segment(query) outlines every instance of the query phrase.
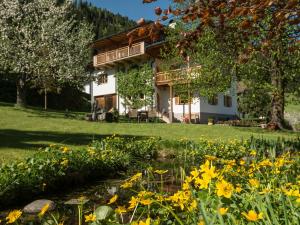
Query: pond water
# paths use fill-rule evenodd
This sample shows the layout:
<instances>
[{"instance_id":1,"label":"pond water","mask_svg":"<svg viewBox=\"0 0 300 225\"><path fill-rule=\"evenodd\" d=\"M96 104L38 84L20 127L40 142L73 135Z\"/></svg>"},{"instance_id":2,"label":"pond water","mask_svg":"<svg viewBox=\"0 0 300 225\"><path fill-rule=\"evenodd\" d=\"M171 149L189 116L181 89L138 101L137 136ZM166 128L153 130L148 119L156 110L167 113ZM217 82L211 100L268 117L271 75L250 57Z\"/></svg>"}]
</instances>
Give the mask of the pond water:
<instances>
[{"instance_id":1,"label":"pond water","mask_svg":"<svg viewBox=\"0 0 300 225\"><path fill-rule=\"evenodd\" d=\"M97 207L101 205L106 205L110 198L116 193L118 194L120 203L127 197L125 192L119 188L122 182L128 177L138 172L142 172L146 177L149 170L162 169L168 170L168 173L164 175L164 191L169 192L175 192L181 187L181 179L183 175L184 166L175 159L170 159L166 156L158 158L160 159L145 162L137 162L136 165L132 166L126 174L122 174L117 178L98 181L94 181L88 184L66 190L63 190L59 193L55 193L37 197L31 201L39 199L48 199L54 201L56 205L56 211L63 212L65 221L66 220L70 222L64 224L76 224L77 215L76 217L77 205L71 203L75 200L83 197L88 200L84 207L84 212L90 212L89 210ZM1 212L0 213L0 218L5 218L8 212L13 209L21 209L27 204L22 204L11 207ZM149 189L160 184L160 176L155 176L157 177L156 181L152 181L151 183L147 184ZM38 221L37 215L26 215L24 220L33 221Z\"/></svg>"}]
</instances>

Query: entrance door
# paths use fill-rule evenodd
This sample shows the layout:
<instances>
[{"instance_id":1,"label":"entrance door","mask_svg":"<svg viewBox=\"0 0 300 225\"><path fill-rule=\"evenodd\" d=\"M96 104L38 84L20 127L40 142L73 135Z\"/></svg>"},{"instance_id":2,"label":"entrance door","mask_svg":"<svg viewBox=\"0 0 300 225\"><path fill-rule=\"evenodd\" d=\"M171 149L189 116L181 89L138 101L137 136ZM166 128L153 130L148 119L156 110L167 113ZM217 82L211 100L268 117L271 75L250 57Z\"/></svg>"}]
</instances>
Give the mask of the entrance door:
<instances>
[{"instance_id":1,"label":"entrance door","mask_svg":"<svg viewBox=\"0 0 300 225\"><path fill-rule=\"evenodd\" d=\"M116 95L114 94L115 95L110 95L100 96L96 97L96 99L98 102L98 104L100 108L106 110L104 111L108 111L113 108L116 108Z\"/></svg>"}]
</instances>

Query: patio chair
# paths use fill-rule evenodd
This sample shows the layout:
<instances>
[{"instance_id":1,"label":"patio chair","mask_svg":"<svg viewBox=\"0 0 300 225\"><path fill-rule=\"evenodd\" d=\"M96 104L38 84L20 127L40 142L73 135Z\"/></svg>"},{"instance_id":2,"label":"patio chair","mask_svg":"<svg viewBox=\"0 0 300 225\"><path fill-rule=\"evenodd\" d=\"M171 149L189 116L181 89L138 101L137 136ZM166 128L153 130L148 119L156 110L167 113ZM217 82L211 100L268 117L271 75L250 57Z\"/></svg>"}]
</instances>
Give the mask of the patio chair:
<instances>
[{"instance_id":1,"label":"patio chair","mask_svg":"<svg viewBox=\"0 0 300 225\"><path fill-rule=\"evenodd\" d=\"M199 116L200 115L196 113L192 113L191 116L191 122L193 123L197 123L195 124L199 123L199 118L200 120Z\"/></svg>"},{"instance_id":2,"label":"patio chair","mask_svg":"<svg viewBox=\"0 0 300 225\"><path fill-rule=\"evenodd\" d=\"M153 110L149 110L148 113L148 118L147 123L149 120L156 121L157 116L157 112L156 111L152 109Z\"/></svg>"},{"instance_id":3,"label":"patio chair","mask_svg":"<svg viewBox=\"0 0 300 225\"><path fill-rule=\"evenodd\" d=\"M139 123L138 111L136 109L131 109L128 113L128 117L130 122L132 118L133 119L134 119L138 121Z\"/></svg>"}]
</instances>

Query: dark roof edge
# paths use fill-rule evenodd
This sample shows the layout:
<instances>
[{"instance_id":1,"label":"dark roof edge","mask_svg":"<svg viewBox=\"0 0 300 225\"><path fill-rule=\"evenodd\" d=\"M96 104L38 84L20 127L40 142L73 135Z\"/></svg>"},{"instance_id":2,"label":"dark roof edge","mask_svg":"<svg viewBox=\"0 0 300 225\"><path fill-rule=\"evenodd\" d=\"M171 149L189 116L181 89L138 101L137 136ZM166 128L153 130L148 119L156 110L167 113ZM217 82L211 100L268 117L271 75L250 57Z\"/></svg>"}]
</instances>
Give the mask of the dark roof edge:
<instances>
[{"instance_id":1,"label":"dark roof edge","mask_svg":"<svg viewBox=\"0 0 300 225\"><path fill-rule=\"evenodd\" d=\"M159 45L163 44L167 42L166 40L160 40L162 41L155 42L148 45L146 45L146 49Z\"/></svg>"},{"instance_id":2,"label":"dark roof edge","mask_svg":"<svg viewBox=\"0 0 300 225\"><path fill-rule=\"evenodd\" d=\"M93 43L97 43L96 42L111 38L111 37L124 33L128 32L135 29L139 27L141 27L141 25L137 25L131 28L125 29L127 30L120 31L116 33L105 36L94 41L93 42ZM153 23L153 21L148 21L143 25L147 25Z\"/></svg>"}]
</instances>

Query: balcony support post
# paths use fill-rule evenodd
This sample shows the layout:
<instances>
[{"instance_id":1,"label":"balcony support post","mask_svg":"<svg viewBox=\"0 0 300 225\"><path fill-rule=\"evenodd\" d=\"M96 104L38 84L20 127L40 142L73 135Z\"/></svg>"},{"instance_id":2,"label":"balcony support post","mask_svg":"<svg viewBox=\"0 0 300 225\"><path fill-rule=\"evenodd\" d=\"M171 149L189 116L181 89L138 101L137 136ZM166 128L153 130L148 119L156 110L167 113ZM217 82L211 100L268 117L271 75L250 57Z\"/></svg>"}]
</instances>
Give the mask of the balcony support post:
<instances>
[{"instance_id":1,"label":"balcony support post","mask_svg":"<svg viewBox=\"0 0 300 225\"><path fill-rule=\"evenodd\" d=\"M189 123L191 123L191 113L192 115L191 108L191 100L192 102L190 87L190 83L188 83L188 103L189 117Z\"/></svg>"},{"instance_id":2,"label":"balcony support post","mask_svg":"<svg viewBox=\"0 0 300 225\"><path fill-rule=\"evenodd\" d=\"M169 92L170 100L170 105L169 118L171 124L173 121L173 88L172 83L169 87L170 93Z\"/></svg>"}]
</instances>

